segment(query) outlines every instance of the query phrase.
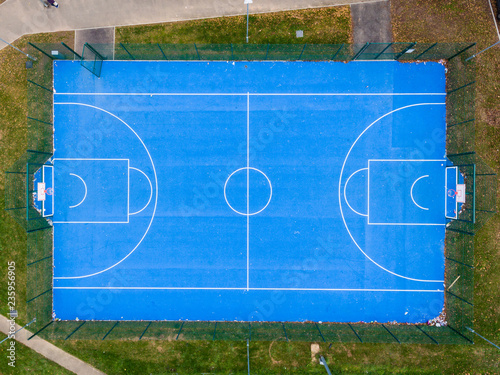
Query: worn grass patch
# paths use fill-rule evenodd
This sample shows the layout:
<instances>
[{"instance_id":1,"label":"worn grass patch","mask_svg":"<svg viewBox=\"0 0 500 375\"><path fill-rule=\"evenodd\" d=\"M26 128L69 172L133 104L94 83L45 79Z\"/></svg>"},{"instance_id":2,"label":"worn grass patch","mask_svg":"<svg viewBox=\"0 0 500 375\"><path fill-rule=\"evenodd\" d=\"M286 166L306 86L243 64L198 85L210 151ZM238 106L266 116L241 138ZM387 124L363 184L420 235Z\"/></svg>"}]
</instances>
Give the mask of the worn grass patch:
<instances>
[{"instance_id":1,"label":"worn grass patch","mask_svg":"<svg viewBox=\"0 0 500 375\"><path fill-rule=\"evenodd\" d=\"M443 0L439 1L427 0L412 1L392 0L393 33L396 41L449 42L477 42L477 52L489 46L498 40L492 15L487 1L477 0ZM500 272L500 218L498 214L475 236L475 329L493 341L500 342ZM476 150L500 177L500 45L477 56L476 97ZM497 194L497 208L500 207L500 190ZM482 339L477 338L478 346L483 346ZM500 371L497 364L496 371Z\"/></svg>"}]
</instances>

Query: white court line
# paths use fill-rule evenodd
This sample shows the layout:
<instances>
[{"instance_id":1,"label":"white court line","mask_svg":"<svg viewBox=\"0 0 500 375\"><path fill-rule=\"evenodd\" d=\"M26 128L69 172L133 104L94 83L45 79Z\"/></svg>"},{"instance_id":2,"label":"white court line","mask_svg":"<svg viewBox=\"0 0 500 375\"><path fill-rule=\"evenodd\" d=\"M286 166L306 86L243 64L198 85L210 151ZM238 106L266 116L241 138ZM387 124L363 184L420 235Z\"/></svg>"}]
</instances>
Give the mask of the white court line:
<instances>
[{"instance_id":1,"label":"white court line","mask_svg":"<svg viewBox=\"0 0 500 375\"><path fill-rule=\"evenodd\" d=\"M95 161L129 161L129 159L121 158L53 158L54 162L56 160L64 160L68 161L73 160L84 161L88 160ZM74 104L72 103L55 103L58 104Z\"/></svg>"},{"instance_id":2,"label":"white court line","mask_svg":"<svg viewBox=\"0 0 500 375\"><path fill-rule=\"evenodd\" d=\"M140 210L133 213L129 213L129 215L133 215L137 214L141 212L148 206L151 201L153 194L153 189L152 184L148 176L141 170L137 168L131 167L128 168L131 169L136 170L138 171L144 175L147 179L149 183L150 187L150 196L148 201L146 205ZM129 189L130 191L130 187L129 185Z\"/></svg>"},{"instance_id":3,"label":"white court line","mask_svg":"<svg viewBox=\"0 0 500 375\"><path fill-rule=\"evenodd\" d=\"M241 291L319 291L345 291L368 292L417 292L440 293L444 293L443 289L428 290L412 289L404 290L406 289L356 289L334 288L228 288L206 287L53 287L53 289L82 290L218 290Z\"/></svg>"},{"instance_id":4,"label":"white court line","mask_svg":"<svg viewBox=\"0 0 500 375\"><path fill-rule=\"evenodd\" d=\"M446 163L446 160L442 159L368 159L368 166L372 162L402 162L400 161L409 162L439 162ZM389 225L415 226L429 225L430 226L445 226L447 223L386 223L370 222L370 218L368 218L368 224L371 225L382 225L380 226ZM414 200L412 195L412 199L417 206L418 206ZM413 185L412 188L413 190Z\"/></svg>"},{"instance_id":5,"label":"white court line","mask_svg":"<svg viewBox=\"0 0 500 375\"><path fill-rule=\"evenodd\" d=\"M212 93L139 93L58 93L53 94L55 95L71 95L94 96L445 96L447 93Z\"/></svg>"},{"instance_id":6,"label":"white court line","mask_svg":"<svg viewBox=\"0 0 500 375\"><path fill-rule=\"evenodd\" d=\"M123 258L119 261L112 265L100 271L91 274L79 276L58 277L54 277L54 279L79 279L94 276L100 274L109 270L121 263L126 259L137 249L144 239L149 231L153 222L155 215L157 207L158 199L158 182L157 175L154 163L150 153L144 142L130 125L120 118L112 113L101 108L87 104L75 102L68 102L64 103L54 103L60 105L78 105L93 108L101 111L106 113L115 118L121 122L130 129L139 140L145 149L151 163L153 169L153 173L155 178L155 204L151 219L147 228L144 234L136 246Z\"/></svg>"},{"instance_id":7,"label":"white court line","mask_svg":"<svg viewBox=\"0 0 500 375\"><path fill-rule=\"evenodd\" d=\"M125 224L129 223L129 217L127 213L127 221L53 221L54 224ZM130 162L129 159L119 158L53 158L53 163L56 161L74 161L72 160L83 161L127 161L128 166ZM55 103L58 104L66 104L64 103ZM54 172L53 175L54 177Z\"/></svg>"},{"instance_id":8,"label":"white court line","mask_svg":"<svg viewBox=\"0 0 500 375\"><path fill-rule=\"evenodd\" d=\"M58 224L127 224L130 222L128 221L53 221L53 223Z\"/></svg>"},{"instance_id":9,"label":"white court line","mask_svg":"<svg viewBox=\"0 0 500 375\"><path fill-rule=\"evenodd\" d=\"M45 217L45 200L41 201L41 209L42 217ZM42 181L45 181L45 173L44 166L42 166L41 171L41 175ZM38 197L38 191L37 193L37 199Z\"/></svg>"},{"instance_id":10,"label":"white court line","mask_svg":"<svg viewBox=\"0 0 500 375\"><path fill-rule=\"evenodd\" d=\"M250 184L249 180L250 168L250 132L249 115L250 111L249 106L249 93L247 93L247 219L247 276L247 290L249 290L249 244L250 246L249 240L250 228L249 230L250 212L250 204L249 200L250 200L249 196Z\"/></svg>"},{"instance_id":11,"label":"white court line","mask_svg":"<svg viewBox=\"0 0 500 375\"><path fill-rule=\"evenodd\" d=\"M244 167L236 170L229 175L225 182L223 190L224 194L224 198L227 204L231 210L240 215L247 216L252 216L256 215L265 210L270 203L272 199L273 191L271 182L267 175L259 169L251 167ZM260 173L265 177L268 182L270 189L270 195L268 200L265 206L258 211L251 213L247 213L239 211L232 207L228 200L226 192L228 183L232 176L238 172L244 170L254 170ZM247 180L249 180L248 173L247 175ZM247 207L247 211L249 211L249 207ZM248 197L248 192L247 195Z\"/></svg>"},{"instance_id":12,"label":"white court line","mask_svg":"<svg viewBox=\"0 0 500 375\"><path fill-rule=\"evenodd\" d=\"M364 168L360 169L351 174L347 180L344 185L344 198L347 204L352 211L361 216L369 217L368 216L368 214L364 214L360 213L352 208L349 203L347 199L346 192L346 188L350 179L357 173L364 170L368 170L368 168Z\"/></svg>"},{"instance_id":13,"label":"white court line","mask_svg":"<svg viewBox=\"0 0 500 375\"><path fill-rule=\"evenodd\" d=\"M128 178L127 185L127 222L131 221L130 220L130 160L128 160L127 171L127 180Z\"/></svg>"},{"instance_id":14,"label":"white court line","mask_svg":"<svg viewBox=\"0 0 500 375\"><path fill-rule=\"evenodd\" d=\"M409 280L421 282L430 282L443 283L445 280L427 280L412 278L398 274L394 272L387 269L373 260L367 253L362 250L361 246L357 243L349 229L344 216L342 206L341 192L342 178L345 166L352 150L358 141L363 135L366 132L375 124L381 120L385 117L390 115L401 110L406 109L412 107L420 106L439 105L444 105L447 103L419 103L401 107L393 110L383 115L367 126L359 135L353 143L347 153L342 166L340 175L339 179L338 190L338 194L339 206L341 214L342 219L345 227L349 235L356 246L362 253L365 257L378 267L383 270L397 277Z\"/></svg>"},{"instance_id":15,"label":"white court line","mask_svg":"<svg viewBox=\"0 0 500 375\"><path fill-rule=\"evenodd\" d=\"M388 226L392 225L395 226L444 226L447 224L445 223L377 223L371 222L367 224L373 225Z\"/></svg>"},{"instance_id":16,"label":"white court line","mask_svg":"<svg viewBox=\"0 0 500 375\"><path fill-rule=\"evenodd\" d=\"M413 196L413 190L416 183L417 182L421 179L423 178L427 178L430 176L428 175L423 175L415 180L411 187L411 188L410 192L411 198L414 204L418 207L423 210L429 210L429 208L427 208L423 207L416 203L416 202Z\"/></svg>"},{"instance_id":17,"label":"white court line","mask_svg":"<svg viewBox=\"0 0 500 375\"><path fill-rule=\"evenodd\" d=\"M83 203L86 198L87 194L87 186L85 182L82 177L73 173L71 173L69 174L78 178L82 181L83 185L84 185L85 191L83 199L77 204L72 206L69 206L69 208L73 208L77 207Z\"/></svg>"},{"instance_id":18,"label":"white court line","mask_svg":"<svg viewBox=\"0 0 500 375\"><path fill-rule=\"evenodd\" d=\"M55 195L55 183L54 185L55 178L55 174L54 170L53 165L51 166L52 170L52 187ZM55 205L55 196L53 196L52 199L52 216L54 215ZM53 161L52 162L53 164Z\"/></svg>"},{"instance_id":19,"label":"white court line","mask_svg":"<svg viewBox=\"0 0 500 375\"><path fill-rule=\"evenodd\" d=\"M456 184L458 184L458 179L459 179L458 175L459 171L458 172L458 167L454 166L455 167L446 167L445 170L445 209L444 207L445 213L445 217L449 219L457 219L458 217L458 202L455 198L455 216L448 216L447 208L448 206L447 200L448 194L448 177L447 170L450 169L455 169L456 179Z\"/></svg>"},{"instance_id":20,"label":"white court line","mask_svg":"<svg viewBox=\"0 0 500 375\"><path fill-rule=\"evenodd\" d=\"M444 159L369 159L368 162L374 162L372 161L379 162L403 162L401 161L408 162L446 162L446 160ZM445 104L443 103L434 103L437 104Z\"/></svg>"}]
</instances>

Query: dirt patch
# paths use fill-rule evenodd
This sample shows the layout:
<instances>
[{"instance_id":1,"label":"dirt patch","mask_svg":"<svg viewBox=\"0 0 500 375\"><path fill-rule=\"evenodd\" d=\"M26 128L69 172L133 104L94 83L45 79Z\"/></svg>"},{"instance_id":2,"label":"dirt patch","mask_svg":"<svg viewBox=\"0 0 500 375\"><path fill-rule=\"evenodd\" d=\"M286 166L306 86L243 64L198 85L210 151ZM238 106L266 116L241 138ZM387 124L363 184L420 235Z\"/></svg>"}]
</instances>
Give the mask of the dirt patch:
<instances>
[{"instance_id":1,"label":"dirt patch","mask_svg":"<svg viewBox=\"0 0 500 375\"><path fill-rule=\"evenodd\" d=\"M486 120L487 124L495 128L500 129L500 108L494 108L486 110Z\"/></svg>"},{"instance_id":2,"label":"dirt patch","mask_svg":"<svg viewBox=\"0 0 500 375\"><path fill-rule=\"evenodd\" d=\"M320 345L317 343L311 343L311 361L314 363L318 363L319 354L320 350Z\"/></svg>"}]
</instances>

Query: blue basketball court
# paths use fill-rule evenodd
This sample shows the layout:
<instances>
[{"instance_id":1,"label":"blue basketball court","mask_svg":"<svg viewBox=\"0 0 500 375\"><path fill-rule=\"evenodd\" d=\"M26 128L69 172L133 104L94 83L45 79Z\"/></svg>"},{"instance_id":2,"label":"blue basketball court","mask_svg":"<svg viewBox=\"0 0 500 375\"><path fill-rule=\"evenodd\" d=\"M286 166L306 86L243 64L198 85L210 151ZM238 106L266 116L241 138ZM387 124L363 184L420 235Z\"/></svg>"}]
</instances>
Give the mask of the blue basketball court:
<instances>
[{"instance_id":1,"label":"blue basketball court","mask_svg":"<svg viewBox=\"0 0 500 375\"><path fill-rule=\"evenodd\" d=\"M59 319L140 320L295 321L350 322L424 322L439 315L444 307L444 252L445 224L461 207L449 190L464 180L446 157L445 67L438 63L401 63L393 61L336 62L104 61L100 78L95 77L74 60L54 62L54 132L53 185L54 263L54 312Z\"/></svg>"}]
</instances>

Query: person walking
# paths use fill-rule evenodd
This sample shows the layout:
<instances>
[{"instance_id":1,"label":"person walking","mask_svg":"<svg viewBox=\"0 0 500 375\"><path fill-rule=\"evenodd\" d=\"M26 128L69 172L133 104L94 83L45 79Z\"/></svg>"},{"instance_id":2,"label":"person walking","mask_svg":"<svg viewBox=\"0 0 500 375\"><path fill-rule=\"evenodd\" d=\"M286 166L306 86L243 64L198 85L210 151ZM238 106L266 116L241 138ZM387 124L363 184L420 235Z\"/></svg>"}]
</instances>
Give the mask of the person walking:
<instances>
[{"instance_id":1,"label":"person walking","mask_svg":"<svg viewBox=\"0 0 500 375\"><path fill-rule=\"evenodd\" d=\"M52 6L57 8L59 6L57 2L54 0L46 0L48 4L50 4Z\"/></svg>"}]
</instances>

